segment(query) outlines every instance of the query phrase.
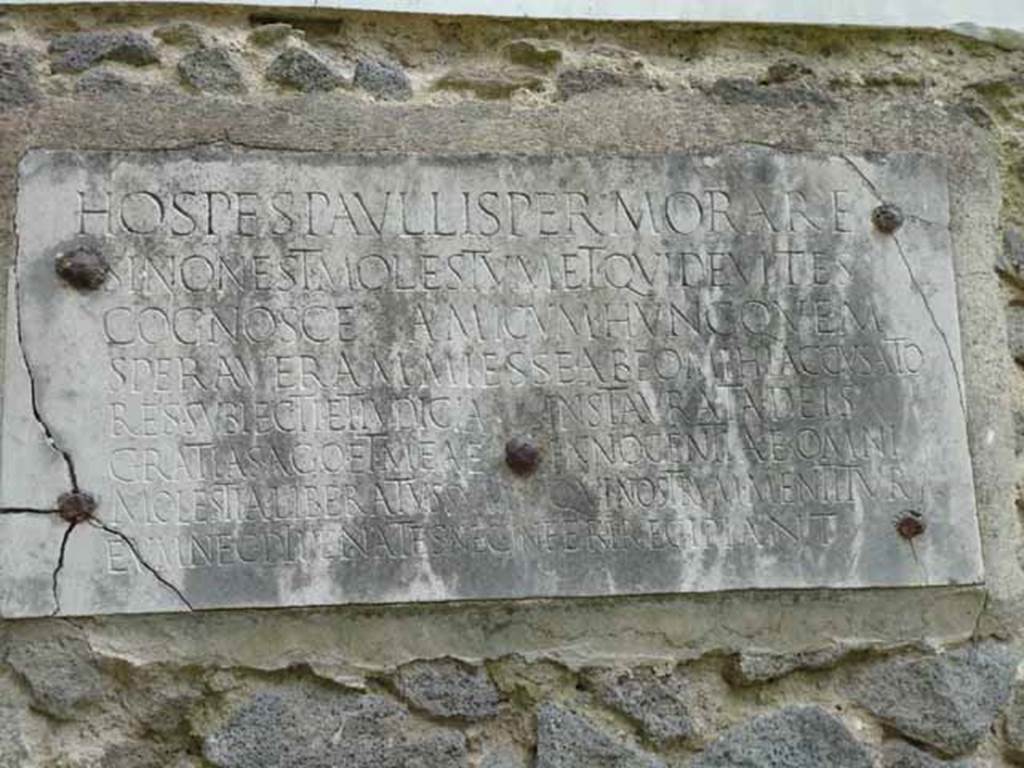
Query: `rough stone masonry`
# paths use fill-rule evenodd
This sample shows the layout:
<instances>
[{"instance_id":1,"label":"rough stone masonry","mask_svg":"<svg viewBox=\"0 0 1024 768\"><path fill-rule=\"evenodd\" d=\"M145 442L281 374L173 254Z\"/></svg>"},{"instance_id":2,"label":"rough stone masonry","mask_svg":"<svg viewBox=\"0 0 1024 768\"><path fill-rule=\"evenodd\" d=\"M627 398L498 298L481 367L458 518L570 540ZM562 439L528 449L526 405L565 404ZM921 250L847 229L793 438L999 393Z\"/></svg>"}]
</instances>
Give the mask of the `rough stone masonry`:
<instances>
[{"instance_id":1,"label":"rough stone masonry","mask_svg":"<svg viewBox=\"0 0 1024 768\"><path fill-rule=\"evenodd\" d=\"M472 766L1000 766L1024 764L1024 589L1018 495L1024 415L1024 52L1012 34L979 41L941 32L504 20L234 7L14 6L0 14L0 251L6 261L3 438L0 460L0 766Z\"/></svg>"}]
</instances>

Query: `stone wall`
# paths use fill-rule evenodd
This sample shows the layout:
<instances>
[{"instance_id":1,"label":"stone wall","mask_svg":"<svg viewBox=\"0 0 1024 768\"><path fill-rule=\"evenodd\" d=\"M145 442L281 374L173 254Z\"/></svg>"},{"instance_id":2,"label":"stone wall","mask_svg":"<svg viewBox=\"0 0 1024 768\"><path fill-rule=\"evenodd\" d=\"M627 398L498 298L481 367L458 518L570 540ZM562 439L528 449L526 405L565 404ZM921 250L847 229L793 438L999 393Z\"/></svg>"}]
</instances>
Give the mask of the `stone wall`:
<instances>
[{"instance_id":1,"label":"stone wall","mask_svg":"<svg viewBox=\"0 0 1024 768\"><path fill-rule=\"evenodd\" d=\"M180 614L0 622L0 765L69 767L466 766L497 768L580 766L836 766L998 766L1024 763L1024 686L1016 677L1024 651L1024 583L1018 491L1024 435L1024 169L1024 51L933 32L539 22L171 6L10 8L0 14L0 252L7 265L13 253L17 161L27 148L175 148L220 142L245 147L384 152L662 152L750 144L822 152L916 150L943 155L949 166L969 427L986 570L985 587L793 592Z\"/></svg>"}]
</instances>

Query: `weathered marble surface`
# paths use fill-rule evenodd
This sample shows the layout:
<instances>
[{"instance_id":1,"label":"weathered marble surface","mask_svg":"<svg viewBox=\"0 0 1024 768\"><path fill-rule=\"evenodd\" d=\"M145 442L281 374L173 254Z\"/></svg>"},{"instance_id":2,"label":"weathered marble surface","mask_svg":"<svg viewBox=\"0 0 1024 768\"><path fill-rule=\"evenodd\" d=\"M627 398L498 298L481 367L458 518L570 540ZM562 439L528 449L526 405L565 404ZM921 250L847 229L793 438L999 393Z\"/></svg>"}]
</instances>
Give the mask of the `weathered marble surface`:
<instances>
[{"instance_id":1,"label":"weathered marble surface","mask_svg":"<svg viewBox=\"0 0 1024 768\"><path fill-rule=\"evenodd\" d=\"M944 169L933 157L903 154L866 158L786 155L749 147L711 156L393 158L204 150L134 153L28 152L20 168L17 258L7 345L0 498L6 509L46 510L72 485L99 498L96 519L70 528L57 514L0 514L0 614L12 616L154 611L204 608L740 589L963 584L981 581L981 563L965 429ZM75 290L56 276L55 260L79 247L101 249L112 272L97 291ZM516 476L504 463L505 441L526 435L540 448L543 460L534 475ZM877 231L870 214L883 201L901 206L905 222L893 235ZM911 512L924 522L924 531L907 541L896 528Z\"/></svg>"}]
</instances>

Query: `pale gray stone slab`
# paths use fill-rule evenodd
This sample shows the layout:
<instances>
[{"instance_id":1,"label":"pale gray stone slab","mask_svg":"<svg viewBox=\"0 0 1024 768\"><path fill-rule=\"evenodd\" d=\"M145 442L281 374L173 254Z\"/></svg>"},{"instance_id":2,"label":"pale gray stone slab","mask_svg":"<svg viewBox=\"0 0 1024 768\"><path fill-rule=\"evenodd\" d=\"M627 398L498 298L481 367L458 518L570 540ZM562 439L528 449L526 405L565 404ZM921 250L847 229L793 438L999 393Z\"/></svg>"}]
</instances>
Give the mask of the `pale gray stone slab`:
<instances>
[{"instance_id":1,"label":"pale gray stone slab","mask_svg":"<svg viewBox=\"0 0 1024 768\"><path fill-rule=\"evenodd\" d=\"M0 514L0 615L16 616L164 611L210 608L788 588L930 586L980 583L982 572L965 418L945 172L941 160L914 153L848 157L781 153L754 146L679 156L438 157L323 155L208 147L184 151L126 153L30 151L20 164L17 254L8 327L0 493L4 508L50 509L74 485L99 499L96 518L71 530L58 576L53 578L67 525L58 515ZM79 246L100 247L112 271L98 291L74 289L55 274L55 259ZM519 477L504 464L506 440L528 436L542 453L536 473ZM892 235L876 230L870 214L882 201L900 205L905 223ZM913 512L925 527L912 541L898 535L896 523Z\"/></svg>"}]
</instances>

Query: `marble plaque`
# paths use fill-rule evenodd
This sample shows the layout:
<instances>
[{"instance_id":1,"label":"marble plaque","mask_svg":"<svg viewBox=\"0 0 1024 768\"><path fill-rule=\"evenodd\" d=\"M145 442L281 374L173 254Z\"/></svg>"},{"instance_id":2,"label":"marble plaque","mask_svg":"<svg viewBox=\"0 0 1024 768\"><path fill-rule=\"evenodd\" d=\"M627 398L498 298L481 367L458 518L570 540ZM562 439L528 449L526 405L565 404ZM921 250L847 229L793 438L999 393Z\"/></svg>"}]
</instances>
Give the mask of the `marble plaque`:
<instances>
[{"instance_id":1,"label":"marble plaque","mask_svg":"<svg viewBox=\"0 0 1024 768\"><path fill-rule=\"evenodd\" d=\"M9 285L0 488L0 615L18 616L170 611L241 606L283 606L773 589L925 586L979 583L982 569L968 447L945 171L940 159L921 155L825 156L739 146L708 155L466 156L328 155L212 148L128 153L32 151L20 163L15 256Z\"/></svg>"}]
</instances>

